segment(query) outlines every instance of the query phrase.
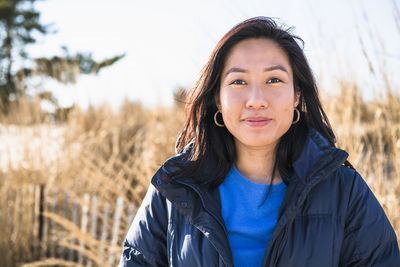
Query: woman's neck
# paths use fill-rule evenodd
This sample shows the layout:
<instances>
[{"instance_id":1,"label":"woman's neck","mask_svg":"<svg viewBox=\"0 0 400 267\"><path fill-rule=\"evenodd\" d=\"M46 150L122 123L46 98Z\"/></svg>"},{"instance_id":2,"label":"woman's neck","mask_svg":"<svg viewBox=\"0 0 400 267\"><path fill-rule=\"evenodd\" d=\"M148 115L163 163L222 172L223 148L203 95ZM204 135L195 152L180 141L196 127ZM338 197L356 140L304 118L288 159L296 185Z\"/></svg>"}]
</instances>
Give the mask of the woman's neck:
<instances>
[{"instance_id":1,"label":"woman's neck","mask_svg":"<svg viewBox=\"0 0 400 267\"><path fill-rule=\"evenodd\" d=\"M236 142L236 146L237 158L235 165L238 171L245 177L249 180L253 182L266 184L270 184L271 180L271 177L275 161L276 150L276 146L271 146L260 148L249 147L239 143L240 142ZM272 184L276 184L281 182L282 180L279 174L279 171L275 170L274 179Z\"/></svg>"}]
</instances>

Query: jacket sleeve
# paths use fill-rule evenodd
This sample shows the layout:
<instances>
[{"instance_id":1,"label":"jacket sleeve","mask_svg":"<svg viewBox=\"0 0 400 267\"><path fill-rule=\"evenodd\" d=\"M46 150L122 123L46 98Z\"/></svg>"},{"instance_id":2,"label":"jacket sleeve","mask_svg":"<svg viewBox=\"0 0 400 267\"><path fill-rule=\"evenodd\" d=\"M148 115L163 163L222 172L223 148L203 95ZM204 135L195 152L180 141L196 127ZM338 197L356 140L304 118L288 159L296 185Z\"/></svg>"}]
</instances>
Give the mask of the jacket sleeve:
<instances>
[{"instance_id":1,"label":"jacket sleeve","mask_svg":"<svg viewBox=\"0 0 400 267\"><path fill-rule=\"evenodd\" d=\"M167 221L166 200L154 186L151 183L141 204L131 225L125 240L123 251L120 261L119 267L148 266L167 266L166 246L167 246L166 236L167 230Z\"/></svg>"},{"instance_id":2,"label":"jacket sleeve","mask_svg":"<svg viewBox=\"0 0 400 267\"><path fill-rule=\"evenodd\" d=\"M340 266L400 266L400 261L399 250L396 235L383 209L366 183L358 173L354 172L354 177L351 189L347 213L346 213L344 237L342 244L341 251Z\"/></svg>"}]
</instances>

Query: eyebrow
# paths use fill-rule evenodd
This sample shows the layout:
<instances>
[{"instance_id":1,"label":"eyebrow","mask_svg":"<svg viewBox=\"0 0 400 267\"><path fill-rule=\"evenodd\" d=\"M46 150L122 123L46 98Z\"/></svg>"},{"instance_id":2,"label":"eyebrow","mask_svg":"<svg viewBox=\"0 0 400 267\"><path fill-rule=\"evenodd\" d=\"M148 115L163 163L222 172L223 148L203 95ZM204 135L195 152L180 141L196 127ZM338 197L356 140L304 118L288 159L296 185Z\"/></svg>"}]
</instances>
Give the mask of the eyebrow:
<instances>
[{"instance_id":1,"label":"eyebrow","mask_svg":"<svg viewBox=\"0 0 400 267\"><path fill-rule=\"evenodd\" d=\"M286 72L288 75L289 73L286 68L281 65L274 65L267 68L263 68L265 69L262 71L266 72L276 70L280 70ZM229 69L224 76L225 77L230 73L235 72L239 72L246 73L247 71L247 70L237 67L233 67Z\"/></svg>"}]
</instances>

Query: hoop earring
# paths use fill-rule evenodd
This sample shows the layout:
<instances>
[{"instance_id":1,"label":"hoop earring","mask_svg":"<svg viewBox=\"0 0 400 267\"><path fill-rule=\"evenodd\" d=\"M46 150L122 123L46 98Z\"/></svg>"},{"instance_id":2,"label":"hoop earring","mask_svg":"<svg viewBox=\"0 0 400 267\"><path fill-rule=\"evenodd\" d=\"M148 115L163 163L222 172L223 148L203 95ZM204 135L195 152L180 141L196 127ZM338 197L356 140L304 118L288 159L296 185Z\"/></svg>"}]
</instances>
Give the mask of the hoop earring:
<instances>
[{"instance_id":1,"label":"hoop earring","mask_svg":"<svg viewBox=\"0 0 400 267\"><path fill-rule=\"evenodd\" d=\"M218 112L219 114L220 112L222 116L222 113L219 111L221 110L217 110L215 114L214 115L214 120L215 124L219 127L224 127L225 126L222 122L222 124L217 121L217 118Z\"/></svg>"},{"instance_id":2,"label":"hoop earring","mask_svg":"<svg viewBox=\"0 0 400 267\"><path fill-rule=\"evenodd\" d=\"M296 111L297 115L297 116L296 120L292 122L292 126L293 125L299 122L300 118L300 112L297 108L293 109Z\"/></svg>"}]
</instances>

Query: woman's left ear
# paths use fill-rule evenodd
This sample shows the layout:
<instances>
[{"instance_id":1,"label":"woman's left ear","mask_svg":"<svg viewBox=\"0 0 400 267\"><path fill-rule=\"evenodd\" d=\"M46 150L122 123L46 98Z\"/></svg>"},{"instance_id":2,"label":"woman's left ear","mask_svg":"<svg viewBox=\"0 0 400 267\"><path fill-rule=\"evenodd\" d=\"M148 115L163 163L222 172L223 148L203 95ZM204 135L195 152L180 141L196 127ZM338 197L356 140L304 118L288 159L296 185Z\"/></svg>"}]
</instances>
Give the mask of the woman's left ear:
<instances>
[{"instance_id":1,"label":"woman's left ear","mask_svg":"<svg viewBox=\"0 0 400 267\"><path fill-rule=\"evenodd\" d=\"M295 91L294 100L294 108L295 108L299 105L300 99L301 94L299 90L297 90Z\"/></svg>"}]
</instances>

